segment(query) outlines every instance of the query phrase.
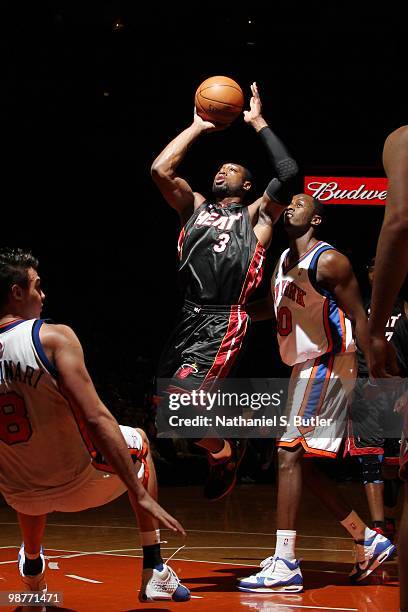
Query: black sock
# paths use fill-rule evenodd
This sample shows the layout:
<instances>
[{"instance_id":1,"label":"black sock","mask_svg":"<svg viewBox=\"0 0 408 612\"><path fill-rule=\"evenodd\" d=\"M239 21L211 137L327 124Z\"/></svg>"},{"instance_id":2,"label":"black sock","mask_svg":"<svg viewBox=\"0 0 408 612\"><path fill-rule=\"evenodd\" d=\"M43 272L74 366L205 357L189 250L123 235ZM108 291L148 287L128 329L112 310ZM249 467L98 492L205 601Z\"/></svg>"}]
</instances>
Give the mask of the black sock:
<instances>
[{"instance_id":1,"label":"black sock","mask_svg":"<svg viewBox=\"0 0 408 612\"><path fill-rule=\"evenodd\" d=\"M151 545L145 546L142 547L143 551L143 569L150 568L157 568L157 566L163 565L163 560L161 556L160 545L159 543Z\"/></svg>"},{"instance_id":2,"label":"black sock","mask_svg":"<svg viewBox=\"0 0 408 612\"><path fill-rule=\"evenodd\" d=\"M383 530L384 532L385 528L385 522L383 521L373 521L373 527L375 528L379 528Z\"/></svg>"},{"instance_id":3,"label":"black sock","mask_svg":"<svg viewBox=\"0 0 408 612\"><path fill-rule=\"evenodd\" d=\"M41 573L43 566L42 561L40 555L37 558L33 559L29 559L25 558L23 570L25 576L35 576Z\"/></svg>"}]
</instances>

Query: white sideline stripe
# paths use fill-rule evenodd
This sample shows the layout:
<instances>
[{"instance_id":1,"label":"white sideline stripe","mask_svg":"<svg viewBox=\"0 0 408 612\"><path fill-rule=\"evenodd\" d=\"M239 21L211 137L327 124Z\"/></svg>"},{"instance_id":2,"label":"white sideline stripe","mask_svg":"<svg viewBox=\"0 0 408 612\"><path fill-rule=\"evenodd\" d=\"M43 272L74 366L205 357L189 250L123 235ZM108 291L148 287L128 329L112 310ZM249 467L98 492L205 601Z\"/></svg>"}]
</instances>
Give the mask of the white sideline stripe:
<instances>
[{"instance_id":1,"label":"white sideline stripe","mask_svg":"<svg viewBox=\"0 0 408 612\"><path fill-rule=\"evenodd\" d=\"M313 606L309 606L294 604L284 604L280 603L276 606L280 607L299 608L305 609L320 610L328 610L343 611L358 612L358 609L352 608L340 608Z\"/></svg>"},{"instance_id":2,"label":"white sideline stripe","mask_svg":"<svg viewBox=\"0 0 408 612\"><path fill-rule=\"evenodd\" d=\"M50 548L50 550L66 553L72 553L74 554L62 555L45 555L46 559L71 558L79 556L96 555L116 556L130 558L142 558L142 555L123 555L107 551L70 551L62 549ZM177 560L209 564L247 567L253 568L258 566L253 564L231 563L228 562L208 561L192 559L174 559ZM11 564L16 564L16 559L13 560L0 562L0 565ZM9 547L2 547L5 548L14 548L11 546ZM134 548L129 550L135 550ZM13 547L16 548L20 547Z\"/></svg>"},{"instance_id":3,"label":"white sideline stripe","mask_svg":"<svg viewBox=\"0 0 408 612\"><path fill-rule=\"evenodd\" d=\"M130 526L95 525L77 524L59 524L47 523L47 526L60 527L79 527L92 528L115 529L127 529L139 531L138 527ZM243 535L275 536L276 536L276 533L251 532L214 530L208 530L190 529L186 528L186 532L199 533L219 533ZM351 537L339 536L309 535L301 534L297 534L297 537L310 538L337 539L350 541ZM15 522L0 522L0 525L19 525ZM161 528L161 531L172 531L169 529L165 528Z\"/></svg>"},{"instance_id":4,"label":"white sideline stripe","mask_svg":"<svg viewBox=\"0 0 408 612\"><path fill-rule=\"evenodd\" d=\"M82 581L98 584L103 584L103 582L75 575L65 575L65 576Z\"/></svg>"},{"instance_id":5,"label":"white sideline stripe","mask_svg":"<svg viewBox=\"0 0 408 612\"><path fill-rule=\"evenodd\" d=\"M63 555L44 555L47 560L62 558L72 558L84 556L95 555L115 556L133 558L141 558L143 555L133 555L117 554L125 552L139 551L140 548L106 550L102 551L72 551L52 548L52 550L69 554ZM192 547L186 546L184 550L202 550L225 549L250 550L270 550L270 547ZM181 558L174 558L178 560L202 563L220 564L227 565L249 567L258 567L253 564L231 563L223 562ZM296 548L300 551L333 552L353 552L349 549L314 549ZM0 565L17 563L15 559L0 562ZM176 547L166 547L161 549L170 551L176 549ZM20 548L16 546L11 546L7 547L0 547L0 549L13 548Z\"/></svg>"},{"instance_id":6,"label":"white sideline stripe","mask_svg":"<svg viewBox=\"0 0 408 612\"><path fill-rule=\"evenodd\" d=\"M114 556L128 558L142 558L142 555L121 555L113 552L103 551L98 552L78 552L74 554L62 555L46 556L47 560L51 559L66 558L73 558L81 556L93 555L93 554L97 555ZM222 565L255 568L259 568L259 565L253 564L236 563L230 562L200 560L187 558L180 558L174 557L173 560L184 561L198 563L204 563L218 565ZM308 572L327 573L331 573L348 575L348 572L344 572L332 570L309 569ZM13 564L17 563L15 558L14 560L0 562L0 565ZM61 552L73 552L71 551L60 551ZM4 548L10 548L9 546Z\"/></svg>"},{"instance_id":7,"label":"white sideline stripe","mask_svg":"<svg viewBox=\"0 0 408 612\"><path fill-rule=\"evenodd\" d=\"M93 554L97 555L114 556L128 558L142 558L142 555L122 555L112 551L90 551L86 552L80 551L69 551L58 549L51 549L59 552L74 553L74 554L45 556L47 560L51 559L66 558L73 558L81 556L93 555ZM175 557L174 560L185 561L197 563L204 563L218 565L222 565L255 568L259 568L259 565L251 564L204 560L200 560L187 558L179 558ZM334 570L309 569L308 572L327 573L332 573L348 575L348 572L342 572ZM14 560L0 562L0 565L15 564L17 560L13 559ZM11 547L0 547L0 548L13 548ZM168 550L175 550L174 549L165 549ZM136 549L128 549L131 550L138 550Z\"/></svg>"}]
</instances>

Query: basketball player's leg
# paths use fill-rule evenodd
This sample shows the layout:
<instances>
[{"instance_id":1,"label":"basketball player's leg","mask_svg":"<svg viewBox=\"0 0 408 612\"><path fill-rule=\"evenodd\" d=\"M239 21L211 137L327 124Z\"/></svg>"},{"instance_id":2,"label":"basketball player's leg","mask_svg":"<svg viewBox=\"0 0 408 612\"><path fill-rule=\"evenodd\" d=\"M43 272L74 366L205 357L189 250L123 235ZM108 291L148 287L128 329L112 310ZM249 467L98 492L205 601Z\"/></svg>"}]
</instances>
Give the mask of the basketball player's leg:
<instances>
[{"instance_id":1,"label":"basketball player's leg","mask_svg":"<svg viewBox=\"0 0 408 612\"><path fill-rule=\"evenodd\" d=\"M238 589L247 592L278 592L295 593L303 590L303 579L300 569L299 561L295 559L296 520L301 498L302 484L302 472L301 465L303 460L304 450L300 443L290 448L279 447L278 452L278 487L276 544L274 554L262 562L260 571L239 581Z\"/></svg>"},{"instance_id":2,"label":"basketball player's leg","mask_svg":"<svg viewBox=\"0 0 408 612\"><path fill-rule=\"evenodd\" d=\"M170 384L172 389L187 393L197 390L214 391L214 384L218 380L229 376L241 350L248 330L249 318L245 312L235 307L227 308L213 307L203 308L197 306L197 312L186 307L184 309L183 324L177 327L177 338L173 338L161 359L158 378L171 378ZM216 431L212 430L210 435L205 435L200 439L195 440L195 444L206 450L209 464L209 473L204 490L205 498L212 500L219 499L229 493L235 485L238 468L243 457L246 446L244 442L231 439L225 440L218 436ZM165 400L158 407L165 406ZM198 414L203 414L201 408Z\"/></svg>"},{"instance_id":3,"label":"basketball player's leg","mask_svg":"<svg viewBox=\"0 0 408 612\"><path fill-rule=\"evenodd\" d=\"M164 599L179 601L187 601L191 598L189 590L181 584L176 574L162 559L160 547L161 540L158 520L140 508L135 497L128 491L130 502L136 516L140 532L140 538L143 554L143 562L142 583L139 597L140 601L152 601ZM135 464L135 468L147 491L154 499L158 500L158 489L156 473L148 439L143 430L120 426L130 451L139 451L140 453Z\"/></svg>"},{"instance_id":4,"label":"basketball player's leg","mask_svg":"<svg viewBox=\"0 0 408 612\"><path fill-rule=\"evenodd\" d=\"M273 592L288 592L302 589L303 581L298 562L295 558L295 547L296 535L295 526L296 514L299 504L302 478L300 458L305 452L299 449L300 444L311 455L330 457L335 457L341 443L341 437L344 432L345 420L340 418L347 408L347 402L350 386L347 380L355 360L353 356L342 358L337 364L332 355L295 366L292 373L286 412L288 423L286 430L278 442L279 454L278 523L276 548L272 563L265 560L262 571L240 582L240 589L256 592L261 589ZM352 578L357 581L365 577L395 549L390 542L378 534L368 529L358 516L338 494L334 485L316 471L309 459L304 459L302 463L305 482L331 510L337 518L353 537L356 542L359 560L352 573ZM332 416L330 429L325 425L313 427L308 426L294 427L294 416L306 415L309 417L318 414L322 418ZM372 560L368 569L364 572L359 565L360 562L365 568L367 558ZM285 486L289 487L288 496L284 490ZM291 508L291 496L293 496L294 504Z\"/></svg>"},{"instance_id":5,"label":"basketball player's leg","mask_svg":"<svg viewBox=\"0 0 408 612\"><path fill-rule=\"evenodd\" d=\"M303 463L303 476L305 485L333 515L349 532L355 540L360 540L365 538L365 531L367 527L364 523L353 510L352 508L339 492L337 487L333 481L317 467L313 458L307 458ZM368 534L374 535L371 529Z\"/></svg>"},{"instance_id":6,"label":"basketball player's leg","mask_svg":"<svg viewBox=\"0 0 408 612\"><path fill-rule=\"evenodd\" d=\"M383 460L383 455L369 455L359 457L362 473L362 478L365 491L370 512L373 528L380 533L384 533L385 525L384 498L384 484L381 467Z\"/></svg>"},{"instance_id":7,"label":"basketball player's leg","mask_svg":"<svg viewBox=\"0 0 408 612\"><path fill-rule=\"evenodd\" d=\"M184 305L180 318L160 356L157 373L158 416L157 421L159 425L168 423L165 418L162 422L160 411L167 410L170 394L175 395L179 393L188 394L201 388L210 369L218 350L218 343L210 343L208 337L208 331L211 325L212 317L199 311L199 306L196 312L187 305ZM194 442L210 452L217 452L224 447L224 441L216 437L201 439Z\"/></svg>"},{"instance_id":8,"label":"basketball player's leg","mask_svg":"<svg viewBox=\"0 0 408 612\"><path fill-rule=\"evenodd\" d=\"M30 556L37 554L38 557L40 550L47 519L47 515L33 516L28 515L17 512L18 519L26 553Z\"/></svg>"},{"instance_id":9,"label":"basketball player's leg","mask_svg":"<svg viewBox=\"0 0 408 612\"><path fill-rule=\"evenodd\" d=\"M282 447L278 448L278 485L277 508L277 530L294 530L298 511L300 504L302 488L302 467L304 452L305 452L300 443L296 448L288 448ZM294 549L283 555L291 559L295 558Z\"/></svg>"},{"instance_id":10,"label":"basketball player's leg","mask_svg":"<svg viewBox=\"0 0 408 612\"><path fill-rule=\"evenodd\" d=\"M384 481L384 494L383 498L384 504L384 512L385 534L390 541L396 542L396 523L398 512L398 501L402 482L398 475L399 459L399 451L400 443L399 439L385 439L385 455L382 470Z\"/></svg>"},{"instance_id":11,"label":"basketball player's leg","mask_svg":"<svg viewBox=\"0 0 408 612\"><path fill-rule=\"evenodd\" d=\"M403 508L398 541L399 542L398 553L400 592L400 612L408 612L408 482L405 482L404 489L404 499Z\"/></svg>"},{"instance_id":12,"label":"basketball player's leg","mask_svg":"<svg viewBox=\"0 0 408 612\"><path fill-rule=\"evenodd\" d=\"M23 543L20 549L18 563L20 575L27 591L41 591L47 588L44 580L45 562L42 552L42 541L46 524L47 515L43 515L33 516L17 512L18 519Z\"/></svg>"},{"instance_id":13,"label":"basketball player's leg","mask_svg":"<svg viewBox=\"0 0 408 612\"><path fill-rule=\"evenodd\" d=\"M382 472L382 466L384 454L383 414L387 407L387 398L382 394L368 400L366 396L367 378L359 378L356 382L352 398L346 446L347 451L359 461L361 479L366 495L373 527L379 533L385 534L384 499L384 484Z\"/></svg>"},{"instance_id":14,"label":"basketball player's leg","mask_svg":"<svg viewBox=\"0 0 408 612\"><path fill-rule=\"evenodd\" d=\"M301 377L302 365L296 365L292 371L285 413L287 424L285 431L277 443L278 447L278 487L276 544L274 554L262 562L260 571L239 581L239 590L250 592L300 592L303 588L303 579L298 562L295 555L296 531L296 520L301 498L302 484L302 464L305 451L302 442L302 437L298 428L294 426L294 417L299 415L306 392L309 387L309 378ZM310 363L310 371L313 371L314 363Z\"/></svg>"},{"instance_id":15,"label":"basketball player's leg","mask_svg":"<svg viewBox=\"0 0 408 612\"><path fill-rule=\"evenodd\" d=\"M399 543L398 554L400 589L400 612L408 612L408 412L406 406L403 415L404 419L400 453L400 466L399 477L404 481L404 498L402 515L398 540Z\"/></svg>"}]
</instances>

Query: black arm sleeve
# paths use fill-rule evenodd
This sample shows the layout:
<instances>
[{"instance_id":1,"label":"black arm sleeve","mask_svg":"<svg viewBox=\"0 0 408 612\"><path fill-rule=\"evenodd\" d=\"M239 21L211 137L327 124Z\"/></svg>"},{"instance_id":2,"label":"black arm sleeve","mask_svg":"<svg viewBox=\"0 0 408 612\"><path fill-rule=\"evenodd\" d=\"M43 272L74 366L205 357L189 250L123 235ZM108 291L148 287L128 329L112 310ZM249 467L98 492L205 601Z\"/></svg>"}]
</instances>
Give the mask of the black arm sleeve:
<instances>
[{"instance_id":1,"label":"black arm sleeve","mask_svg":"<svg viewBox=\"0 0 408 612\"><path fill-rule=\"evenodd\" d=\"M290 155L284 144L280 140L272 131L269 126L265 126L257 133L264 144L271 158L277 173L278 178L281 182L285 182L295 177L298 172L298 166L295 160Z\"/></svg>"}]
</instances>

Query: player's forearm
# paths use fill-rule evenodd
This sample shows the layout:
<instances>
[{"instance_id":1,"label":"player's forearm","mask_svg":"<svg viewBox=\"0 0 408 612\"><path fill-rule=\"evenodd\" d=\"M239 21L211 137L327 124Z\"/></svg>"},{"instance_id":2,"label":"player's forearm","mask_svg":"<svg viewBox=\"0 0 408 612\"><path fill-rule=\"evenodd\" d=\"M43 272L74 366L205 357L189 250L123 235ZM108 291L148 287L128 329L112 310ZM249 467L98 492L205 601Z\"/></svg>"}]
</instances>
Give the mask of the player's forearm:
<instances>
[{"instance_id":1,"label":"player's forearm","mask_svg":"<svg viewBox=\"0 0 408 612\"><path fill-rule=\"evenodd\" d=\"M408 223L400 222L391 215L385 219L378 243L377 248L375 274L373 285L370 320L369 325L370 333L379 336L383 336L387 321L391 315L392 309L408 271Z\"/></svg>"},{"instance_id":2,"label":"player's forearm","mask_svg":"<svg viewBox=\"0 0 408 612\"><path fill-rule=\"evenodd\" d=\"M356 341L359 347L363 353L367 364L369 363L369 340L368 325L366 315L364 311L356 317L355 322L355 335Z\"/></svg>"},{"instance_id":3,"label":"player's forearm","mask_svg":"<svg viewBox=\"0 0 408 612\"><path fill-rule=\"evenodd\" d=\"M192 143L199 137L202 131L195 123L193 123L168 144L165 148L154 161L151 168L153 179L155 174L172 174L183 159Z\"/></svg>"},{"instance_id":4,"label":"player's forearm","mask_svg":"<svg viewBox=\"0 0 408 612\"><path fill-rule=\"evenodd\" d=\"M113 416L108 413L99 416L96 418L87 419L86 424L87 430L95 446L105 459L128 488L136 495L141 491L142 486L138 479L134 466L130 458L129 451L119 427Z\"/></svg>"},{"instance_id":5,"label":"player's forearm","mask_svg":"<svg viewBox=\"0 0 408 612\"><path fill-rule=\"evenodd\" d=\"M264 145L275 169L279 180L284 183L294 178L298 173L298 165L282 141L274 133L263 118L261 123L256 125L263 125L257 129L257 133Z\"/></svg>"}]
</instances>

